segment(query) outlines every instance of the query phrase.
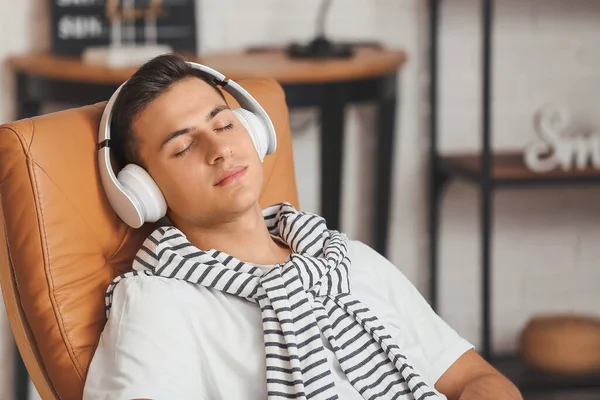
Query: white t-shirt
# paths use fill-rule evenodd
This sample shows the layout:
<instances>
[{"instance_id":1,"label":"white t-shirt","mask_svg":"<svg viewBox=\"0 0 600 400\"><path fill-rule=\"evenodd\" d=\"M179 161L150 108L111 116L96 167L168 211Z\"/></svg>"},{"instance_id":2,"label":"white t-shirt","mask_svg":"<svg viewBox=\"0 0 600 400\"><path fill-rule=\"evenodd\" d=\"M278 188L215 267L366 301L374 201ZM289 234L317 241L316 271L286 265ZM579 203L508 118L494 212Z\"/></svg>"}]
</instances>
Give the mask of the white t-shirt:
<instances>
[{"instance_id":1,"label":"white t-shirt","mask_svg":"<svg viewBox=\"0 0 600 400\"><path fill-rule=\"evenodd\" d=\"M261 311L257 305L217 290L173 279L142 275L119 282L114 292L111 313L90 366L84 390L84 400L149 398L154 399L266 399L266 379ZM441 375L463 354L473 347L436 315L416 289L401 272L383 257L361 242L349 240L348 247L351 261L350 274L350 285L353 295L371 309L392 336L409 362L432 388ZM338 394L342 400L360 400L363 399L347 380L337 361L329 343L322 337Z\"/></svg>"}]
</instances>

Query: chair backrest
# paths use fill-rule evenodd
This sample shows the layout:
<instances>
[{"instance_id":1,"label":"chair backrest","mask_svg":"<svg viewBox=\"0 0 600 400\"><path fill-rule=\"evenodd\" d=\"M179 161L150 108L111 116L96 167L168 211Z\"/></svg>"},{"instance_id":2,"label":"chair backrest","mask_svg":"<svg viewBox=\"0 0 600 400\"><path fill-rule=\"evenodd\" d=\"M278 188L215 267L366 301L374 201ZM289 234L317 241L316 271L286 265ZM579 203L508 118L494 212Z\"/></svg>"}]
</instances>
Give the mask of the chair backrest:
<instances>
[{"instance_id":1,"label":"chair backrest","mask_svg":"<svg viewBox=\"0 0 600 400\"><path fill-rule=\"evenodd\" d=\"M134 254L154 226L146 225L138 230L129 229L111 209L99 181L96 146L98 127L103 105L93 105L24 120L0 126L0 198L2 225L0 232L0 280L11 327L24 362L36 387L44 399L81 399L86 374L105 322L104 309L104 295L106 287L115 276L130 269ZM262 207L287 200L298 207L287 107L282 87L273 80L253 80L239 81L263 106L272 119L278 135L278 150L264 162L265 185L260 201ZM230 105L236 104L229 96Z\"/></svg>"}]
</instances>

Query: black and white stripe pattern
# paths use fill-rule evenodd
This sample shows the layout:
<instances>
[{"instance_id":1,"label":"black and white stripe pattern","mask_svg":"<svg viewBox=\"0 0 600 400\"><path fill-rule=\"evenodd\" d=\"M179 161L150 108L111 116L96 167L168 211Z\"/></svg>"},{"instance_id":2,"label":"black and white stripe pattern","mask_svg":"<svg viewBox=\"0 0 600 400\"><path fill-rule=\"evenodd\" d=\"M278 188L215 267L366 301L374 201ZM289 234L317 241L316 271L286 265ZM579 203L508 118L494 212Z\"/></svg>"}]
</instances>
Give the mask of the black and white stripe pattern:
<instances>
[{"instance_id":1,"label":"black and white stripe pattern","mask_svg":"<svg viewBox=\"0 0 600 400\"><path fill-rule=\"evenodd\" d=\"M339 399L321 340L321 332L328 339L347 378L364 399L421 399L438 397L419 376L390 336L369 309L351 295L348 276L350 263L345 235L326 228L324 219L319 216L300 212L287 202L264 209L263 214L270 233L285 242L294 251L288 260L265 273L260 269L217 250L202 251L192 245L180 231L173 227L158 228L145 242L135 258L133 271L116 278L106 291L106 312L109 317L113 291L118 282L128 277L143 274L178 279L220 290L258 304L262 313L266 361L268 399Z\"/></svg>"}]
</instances>

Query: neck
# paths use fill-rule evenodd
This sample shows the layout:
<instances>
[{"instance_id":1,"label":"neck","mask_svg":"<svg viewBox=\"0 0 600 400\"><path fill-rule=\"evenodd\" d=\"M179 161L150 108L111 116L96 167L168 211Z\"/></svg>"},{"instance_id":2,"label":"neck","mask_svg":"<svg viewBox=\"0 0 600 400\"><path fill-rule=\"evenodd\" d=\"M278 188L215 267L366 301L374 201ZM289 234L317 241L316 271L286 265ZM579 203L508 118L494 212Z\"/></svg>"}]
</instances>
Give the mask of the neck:
<instances>
[{"instance_id":1,"label":"neck","mask_svg":"<svg viewBox=\"0 0 600 400\"><path fill-rule=\"evenodd\" d=\"M259 204L257 203L246 212L226 222L208 227L191 224L180 223L176 226L183 232L191 243L200 249L216 249L232 256L242 261L257 264L270 265L284 262L290 253L289 248L280 245L272 239L265 224Z\"/></svg>"}]
</instances>

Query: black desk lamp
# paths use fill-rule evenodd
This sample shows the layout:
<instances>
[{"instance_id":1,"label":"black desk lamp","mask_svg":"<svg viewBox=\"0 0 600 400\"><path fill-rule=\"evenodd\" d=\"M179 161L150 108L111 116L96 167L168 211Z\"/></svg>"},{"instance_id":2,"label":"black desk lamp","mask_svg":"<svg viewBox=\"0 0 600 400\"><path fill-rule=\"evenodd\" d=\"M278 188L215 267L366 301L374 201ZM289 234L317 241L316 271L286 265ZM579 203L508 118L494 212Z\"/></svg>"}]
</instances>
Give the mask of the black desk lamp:
<instances>
[{"instance_id":1,"label":"black desk lamp","mask_svg":"<svg viewBox=\"0 0 600 400\"><path fill-rule=\"evenodd\" d=\"M334 42L326 38L325 31L326 17L331 5L332 0L323 0L317 16L317 33L314 39L305 44L293 43L285 47L284 50L288 57L302 59L332 59L349 58L353 56L355 47L368 47L378 49L382 48L381 43L373 41ZM251 46L245 50L250 53L259 52L267 52L273 50L280 50L281 46Z\"/></svg>"},{"instance_id":2,"label":"black desk lamp","mask_svg":"<svg viewBox=\"0 0 600 400\"><path fill-rule=\"evenodd\" d=\"M293 58L308 58L315 59L338 58L348 58L353 56L353 45L342 43L336 43L330 40L325 37L325 25L326 17L331 5L332 0L323 0L317 18L317 36L307 44L292 43L286 50L287 54Z\"/></svg>"}]
</instances>

